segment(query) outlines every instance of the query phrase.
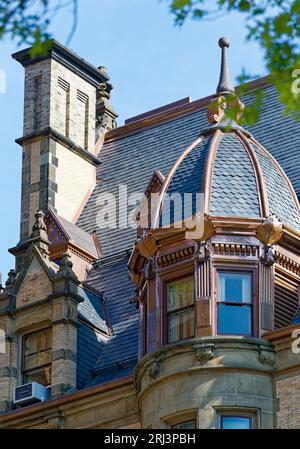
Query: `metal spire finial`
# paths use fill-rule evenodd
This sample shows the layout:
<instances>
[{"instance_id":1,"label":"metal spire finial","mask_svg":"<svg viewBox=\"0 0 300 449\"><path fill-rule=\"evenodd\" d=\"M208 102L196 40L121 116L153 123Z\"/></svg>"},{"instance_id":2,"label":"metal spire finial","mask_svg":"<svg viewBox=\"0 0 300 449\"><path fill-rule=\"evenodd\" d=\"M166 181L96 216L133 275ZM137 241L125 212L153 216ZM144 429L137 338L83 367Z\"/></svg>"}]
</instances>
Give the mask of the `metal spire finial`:
<instances>
[{"instance_id":1,"label":"metal spire finial","mask_svg":"<svg viewBox=\"0 0 300 449\"><path fill-rule=\"evenodd\" d=\"M230 45L230 40L226 37L221 37L218 42L220 47L222 51L221 71L220 76L219 83L217 87L216 93L227 93L225 92L235 93L235 89L232 85L230 75L227 56L227 49Z\"/></svg>"}]
</instances>

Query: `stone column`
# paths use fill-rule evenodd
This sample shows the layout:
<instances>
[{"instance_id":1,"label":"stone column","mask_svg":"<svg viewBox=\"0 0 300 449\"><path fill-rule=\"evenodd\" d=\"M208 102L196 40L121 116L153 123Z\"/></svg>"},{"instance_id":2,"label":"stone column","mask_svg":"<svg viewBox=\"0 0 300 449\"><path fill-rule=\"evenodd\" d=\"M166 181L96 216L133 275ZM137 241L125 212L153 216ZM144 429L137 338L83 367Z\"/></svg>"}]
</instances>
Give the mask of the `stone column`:
<instances>
[{"instance_id":1,"label":"stone column","mask_svg":"<svg viewBox=\"0 0 300 449\"><path fill-rule=\"evenodd\" d=\"M265 333L265 332L274 330L274 265L275 259L273 259L268 262L268 260L264 252L264 256L261 258L259 272L259 302L260 324L260 330L261 334ZM271 249L266 249L263 251L267 251L271 252Z\"/></svg>"},{"instance_id":2,"label":"stone column","mask_svg":"<svg viewBox=\"0 0 300 449\"><path fill-rule=\"evenodd\" d=\"M77 351L77 329L78 325L77 318L77 312L78 304L84 300L78 294L78 288L79 282L75 274L72 270L72 263L70 260L70 256L67 252L63 257L60 269L54 282L54 293L52 299L52 370L51 393L52 397L57 397L71 389L76 388L76 377L77 371L76 367Z\"/></svg>"},{"instance_id":3,"label":"stone column","mask_svg":"<svg viewBox=\"0 0 300 449\"><path fill-rule=\"evenodd\" d=\"M212 309L211 286L211 272L210 274L211 267L210 260L207 256L207 251L205 245L200 246L198 256L195 260L196 267L195 268L195 288L195 337L212 336Z\"/></svg>"},{"instance_id":4,"label":"stone column","mask_svg":"<svg viewBox=\"0 0 300 449\"><path fill-rule=\"evenodd\" d=\"M11 410L13 402L13 394L14 388L17 384L18 371L17 370L17 349L18 351L17 339L13 332L13 319L11 315L11 311L14 305L14 297L11 292L15 281L15 271L11 270L9 273L5 288L0 295L0 413L6 412Z\"/></svg>"}]
</instances>

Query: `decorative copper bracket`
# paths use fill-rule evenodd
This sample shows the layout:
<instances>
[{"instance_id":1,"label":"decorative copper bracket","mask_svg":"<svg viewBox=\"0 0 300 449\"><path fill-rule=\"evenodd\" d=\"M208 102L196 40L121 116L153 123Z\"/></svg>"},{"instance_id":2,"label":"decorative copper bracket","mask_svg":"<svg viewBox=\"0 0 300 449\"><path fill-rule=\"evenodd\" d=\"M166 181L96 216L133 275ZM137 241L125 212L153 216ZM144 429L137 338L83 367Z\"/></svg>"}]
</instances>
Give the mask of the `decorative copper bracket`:
<instances>
[{"instance_id":1,"label":"decorative copper bracket","mask_svg":"<svg viewBox=\"0 0 300 449\"><path fill-rule=\"evenodd\" d=\"M280 220L274 215L269 215L260 226L256 229L256 238L266 245L271 246L279 242L283 235L283 226Z\"/></svg>"}]
</instances>

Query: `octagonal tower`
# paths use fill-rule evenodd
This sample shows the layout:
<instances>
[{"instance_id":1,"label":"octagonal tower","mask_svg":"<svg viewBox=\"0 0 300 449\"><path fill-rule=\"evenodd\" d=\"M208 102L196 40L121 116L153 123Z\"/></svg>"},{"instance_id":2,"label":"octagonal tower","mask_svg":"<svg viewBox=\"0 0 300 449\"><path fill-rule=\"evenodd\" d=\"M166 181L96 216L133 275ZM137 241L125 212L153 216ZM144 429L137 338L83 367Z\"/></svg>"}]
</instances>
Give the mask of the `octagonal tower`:
<instances>
[{"instance_id":1,"label":"octagonal tower","mask_svg":"<svg viewBox=\"0 0 300 449\"><path fill-rule=\"evenodd\" d=\"M139 228L137 241L129 262L129 272L136 285L136 300L140 308L140 360L135 372L135 377L143 428L186 427L210 428L231 426L273 428L276 409L273 375L277 363L275 349L266 337L268 332L289 325L296 314L298 301L300 229L300 212L298 199L288 178L274 158L251 134L242 127L244 106L236 94L230 80L227 58L228 39L221 37L219 44L222 50L221 74L216 94L208 110L209 126L184 150L165 179L156 173L152 178L146 193L148 200L155 194L149 214L148 205L139 214L152 216L147 228Z\"/></svg>"}]
</instances>

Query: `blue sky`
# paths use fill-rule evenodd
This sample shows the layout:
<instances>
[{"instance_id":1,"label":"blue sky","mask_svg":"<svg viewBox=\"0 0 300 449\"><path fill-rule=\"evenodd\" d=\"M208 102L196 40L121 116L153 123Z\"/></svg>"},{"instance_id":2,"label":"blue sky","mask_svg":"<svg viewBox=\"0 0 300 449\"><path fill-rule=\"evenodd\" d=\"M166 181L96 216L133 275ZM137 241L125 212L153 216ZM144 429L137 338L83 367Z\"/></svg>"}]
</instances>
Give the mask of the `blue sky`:
<instances>
[{"instance_id":1,"label":"blue sky","mask_svg":"<svg viewBox=\"0 0 300 449\"><path fill-rule=\"evenodd\" d=\"M120 126L125 119L190 95L195 100L213 93L218 82L220 59L220 53L217 43L219 36L226 35L231 39L230 56L231 71L233 80L240 74L242 67L255 74L265 74L262 54L257 44L245 43L246 29L245 17L238 14L230 14L217 21L204 23L188 21L182 28L174 27L173 19L164 0L79 0L79 21L77 30L69 47L96 66L104 65L108 68L114 88L111 100L115 110L119 113L118 122ZM3 274L3 283L9 269L14 267L14 259L6 250L18 243L19 231L21 169L21 148L13 141L22 135L23 94L24 76L23 68L15 61L11 59L11 54L18 49L14 43L7 40L0 43L0 70L4 71L6 76L6 94L0 93L0 162L1 166L0 187L0 270ZM71 14L67 11L58 16L52 24L51 31L56 39L65 44L71 25Z\"/></svg>"}]
</instances>

